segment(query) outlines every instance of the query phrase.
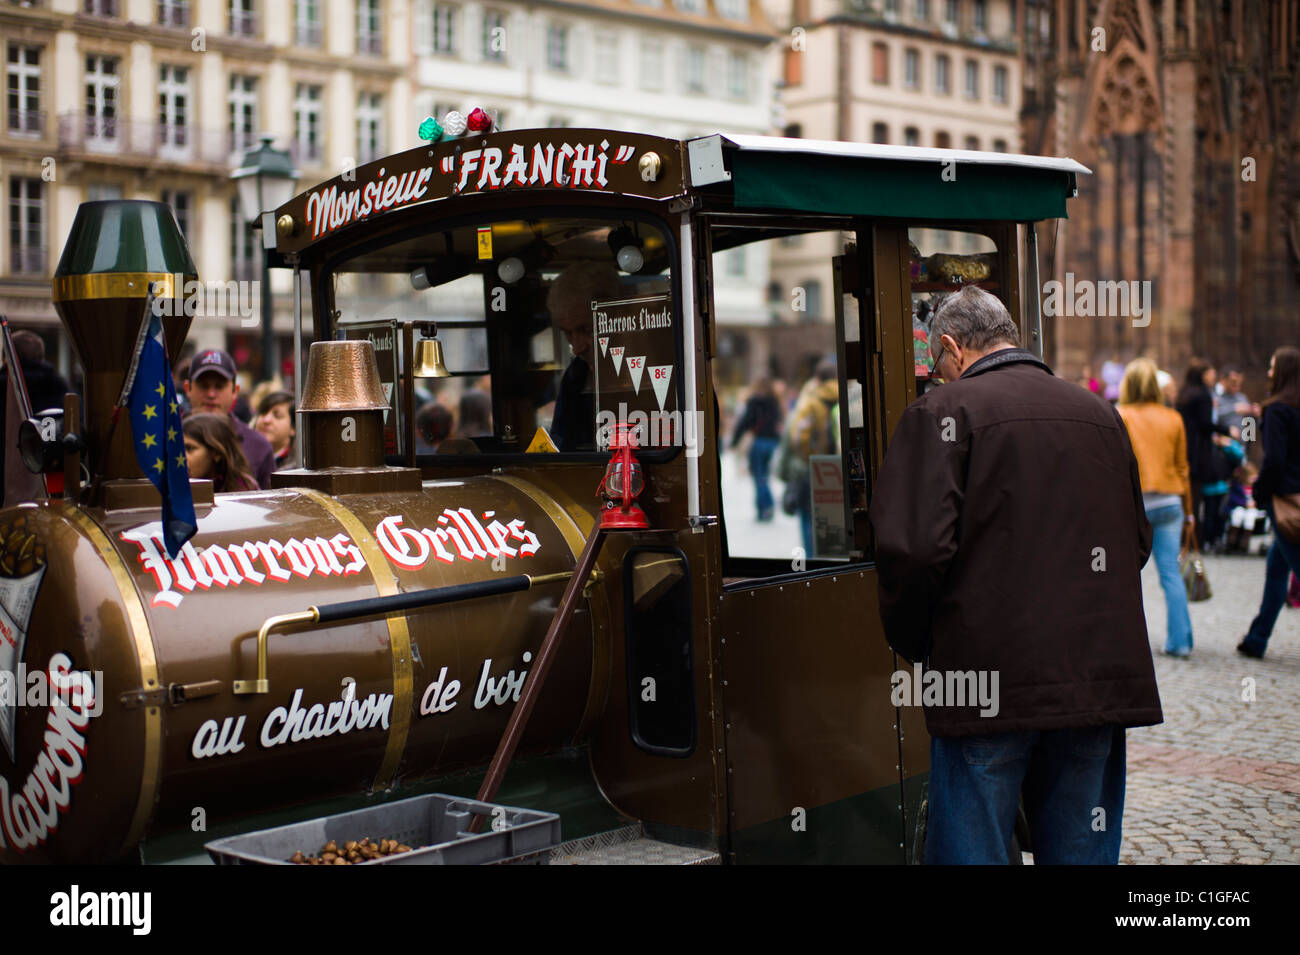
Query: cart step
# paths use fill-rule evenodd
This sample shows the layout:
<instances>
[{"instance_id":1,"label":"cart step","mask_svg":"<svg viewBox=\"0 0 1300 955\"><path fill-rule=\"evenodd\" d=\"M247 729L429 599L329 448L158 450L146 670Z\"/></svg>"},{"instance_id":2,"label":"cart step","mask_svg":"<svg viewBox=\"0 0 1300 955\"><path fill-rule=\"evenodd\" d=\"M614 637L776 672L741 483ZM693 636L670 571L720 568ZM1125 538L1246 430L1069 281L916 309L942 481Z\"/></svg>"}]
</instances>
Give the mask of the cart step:
<instances>
[{"instance_id":1,"label":"cart step","mask_svg":"<svg viewBox=\"0 0 1300 955\"><path fill-rule=\"evenodd\" d=\"M719 852L705 848L681 846L653 839L646 834L641 824L634 824L617 829L563 843L550 851L550 865L699 865L720 864Z\"/></svg>"}]
</instances>

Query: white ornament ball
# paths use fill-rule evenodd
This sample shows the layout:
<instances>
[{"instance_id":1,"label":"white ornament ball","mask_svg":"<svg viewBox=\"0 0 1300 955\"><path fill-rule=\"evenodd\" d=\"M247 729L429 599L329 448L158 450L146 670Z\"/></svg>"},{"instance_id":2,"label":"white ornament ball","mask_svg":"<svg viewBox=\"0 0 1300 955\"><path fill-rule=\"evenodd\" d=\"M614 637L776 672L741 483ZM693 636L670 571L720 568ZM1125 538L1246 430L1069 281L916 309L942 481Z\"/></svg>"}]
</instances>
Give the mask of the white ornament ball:
<instances>
[{"instance_id":1,"label":"white ornament ball","mask_svg":"<svg viewBox=\"0 0 1300 955\"><path fill-rule=\"evenodd\" d=\"M445 136L450 137L458 137L464 135L467 129L467 123L465 117L458 111L452 110L447 113L442 122Z\"/></svg>"}]
</instances>

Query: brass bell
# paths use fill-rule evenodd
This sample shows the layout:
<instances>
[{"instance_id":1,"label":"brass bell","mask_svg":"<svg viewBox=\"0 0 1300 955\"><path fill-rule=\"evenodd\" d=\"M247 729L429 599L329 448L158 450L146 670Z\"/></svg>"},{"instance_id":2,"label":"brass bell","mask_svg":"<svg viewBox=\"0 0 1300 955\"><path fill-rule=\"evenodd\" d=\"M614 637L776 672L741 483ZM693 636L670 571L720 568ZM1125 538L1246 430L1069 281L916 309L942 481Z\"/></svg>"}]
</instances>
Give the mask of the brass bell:
<instances>
[{"instance_id":1,"label":"brass bell","mask_svg":"<svg viewBox=\"0 0 1300 955\"><path fill-rule=\"evenodd\" d=\"M436 338L422 339L419 343L418 358L414 371L414 378L446 378L452 376L445 364L442 342Z\"/></svg>"}]
</instances>

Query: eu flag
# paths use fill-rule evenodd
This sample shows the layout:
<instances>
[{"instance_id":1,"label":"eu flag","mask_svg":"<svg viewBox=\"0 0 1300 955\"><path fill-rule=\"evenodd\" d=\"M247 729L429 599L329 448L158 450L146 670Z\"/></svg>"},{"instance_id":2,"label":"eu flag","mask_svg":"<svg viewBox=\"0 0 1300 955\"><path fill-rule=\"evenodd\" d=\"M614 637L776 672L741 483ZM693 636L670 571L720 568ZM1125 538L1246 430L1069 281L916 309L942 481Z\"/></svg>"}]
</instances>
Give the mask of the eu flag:
<instances>
[{"instance_id":1,"label":"eu flag","mask_svg":"<svg viewBox=\"0 0 1300 955\"><path fill-rule=\"evenodd\" d=\"M197 526L188 473L179 407L165 353L162 324L154 309L148 308L148 324L128 401L137 460L141 469L158 489L162 500L162 530L168 557L175 558L184 544L196 533Z\"/></svg>"}]
</instances>

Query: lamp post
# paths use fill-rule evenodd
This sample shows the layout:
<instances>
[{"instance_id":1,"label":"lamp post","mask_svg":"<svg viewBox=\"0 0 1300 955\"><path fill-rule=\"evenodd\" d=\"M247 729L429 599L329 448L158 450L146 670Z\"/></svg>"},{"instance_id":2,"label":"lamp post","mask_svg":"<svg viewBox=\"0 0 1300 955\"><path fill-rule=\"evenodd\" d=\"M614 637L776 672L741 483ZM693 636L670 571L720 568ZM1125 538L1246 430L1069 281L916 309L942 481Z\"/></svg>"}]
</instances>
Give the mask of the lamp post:
<instances>
[{"instance_id":1,"label":"lamp post","mask_svg":"<svg viewBox=\"0 0 1300 955\"><path fill-rule=\"evenodd\" d=\"M246 151L241 166L232 172L231 177L237 188L241 213L251 229L260 228L263 214L276 209L293 197L299 172L293 168L289 151L272 148L273 137L269 134L261 134L259 147ZM269 228L263 227L261 282L262 378L269 381L276 373L275 349L267 238L275 236L273 222ZM297 375L297 359L295 359L295 375Z\"/></svg>"}]
</instances>

